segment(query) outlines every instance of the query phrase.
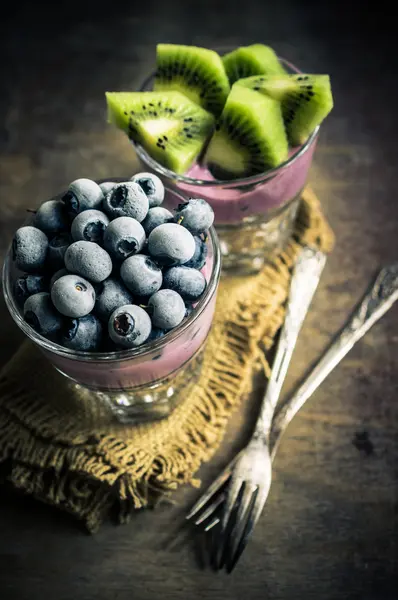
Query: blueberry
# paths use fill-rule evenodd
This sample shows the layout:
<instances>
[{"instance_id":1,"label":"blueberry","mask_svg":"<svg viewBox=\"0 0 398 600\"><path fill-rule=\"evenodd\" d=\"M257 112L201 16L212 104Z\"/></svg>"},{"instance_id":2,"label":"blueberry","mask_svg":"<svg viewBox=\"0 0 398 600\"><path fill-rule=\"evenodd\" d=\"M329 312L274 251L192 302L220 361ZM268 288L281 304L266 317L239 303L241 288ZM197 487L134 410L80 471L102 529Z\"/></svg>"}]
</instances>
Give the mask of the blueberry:
<instances>
[{"instance_id":1,"label":"blueberry","mask_svg":"<svg viewBox=\"0 0 398 600\"><path fill-rule=\"evenodd\" d=\"M149 207L148 199L140 186L132 181L116 184L112 190L106 194L103 203L103 209L112 220L117 217L126 216L131 217L140 222L146 217Z\"/></svg>"},{"instance_id":2,"label":"blueberry","mask_svg":"<svg viewBox=\"0 0 398 600\"><path fill-rule=\"evenodd\" d=\"M137 254L128 258L121 264L120 275L127 288L136 295L145 297L150 295L159 290L162 284L162 271L150 257L141 254Z\"/></svg>"},{"instance_id":3,"label":"blueberry","mask_svg":"<svg viewBox=\"0 0 398 600\"><path fill-rule=\"evenodd\" d=\"M206 280L203 274L198 270L184 266L176 266L178 267L173 267L164 272L163 277L163 288L170 289L176 291L185 301L197 301L203 293L206 287Z\"/></svg>"},{"instance_id":4,"label":"blueberry","mask_svg":"<svg viewBox=\"0 0 398 600\"><path fill-rule=\"evenodd\" d=\"M147 197L149 202L149 208L161 205L164 199L165 191L163 183L157 175L150 173L139 173L130 178L132 182L138 183L143 190Z\"/></svg>"},{"instance_id":5,"label":"blueberry","mask_svg":"<svg viewBox=\"0 0 398 600\"><path fill-rule=\"evenodd\" d=\"M149 310L150 308L153 326L166 330L172 329L181 323L185 316L186 308L183 300L179 294L173 290L163 289L152 295L148 302Z\"/></svg>"},{"instance_id":6,"label":"blueberry","mask_svg":"<svg viewBox=\"0 0 398 600\"><path fill-rule=\"evenodd\" d=\"M53 274L50 281L50 291L52 287L57 280L65 275L66 275L70 274L68 270L65 268L61 268L63 269L60 269Z\"/></svg>"},{"instance_id":7,"label":"blueberry","mask_svg":"<svg viewBox=\"0 0 398 600\"><path fill-rule=\"evenodd\" d=\"M135 305L125 305L116 309L110 317L108 325L108 330L111 340L117 344L126 348L130 348L139 346L145 342L150 336L152 326L150 318L144 309Z\"/></svg>"},{"instance_id":8,"label":"blueberry","mask_svg":"<svg viewBox=\"0 0 398 600\"><path fill-rule=\"evenodd\" d=\"M44 336L50 336L55 333L61 328L63 321L62 317L55 309L51 301L50 294L45 292L40 292L29 297L25 302L23 310L25 320L35 331Z\"/></svg>"},{"instance_id":9,"label":"blueberry","mask_svg":"<svg viewBox=\"0 0 398 600\"><path fill-rule=\"evenodd\" d=\"M71 226L71 233L74 241L78 241L83 240L102 244L105 231L109 223L108 217L101 211L93 209L89 209L77 215L74 219Z\"/></svg>"},{"instance_id":10,"label":"blueberry","mask_svg":"<svg viewBox=\"0 0 398 600\"><path fill-rule=\"evenodd\" d=\"M154 341L159 339L163 337L167 332L166 330L161 329L154 327L152 327L151 333L148 339L148 341Z\"/></svg>"},{"instance_id":11,"label":"blueberry","mask_svg":"<svg viewBox=\"0 0 398 600\"><path fill-rule=\"evenodd\" d=\"M96 243L85 241L78 241L71 244L67 250L64 257L65 265L70 272L78 274L92 282L98 283L107 279L111 272L113 267L111 259L108 253Z\"/></svg>"},{"instance_id":12,"label":"blueberry","mask_svg":"<svg viewBox=\"0 0 398 600\"><path fill-rule=\"evenodd\" d=\"M117 182L102 182L104 183L100 183L99 186L101 189L104 195L104 196L115 187L116 183Z\"/></svg>"},{"instance_id":13,"label":"blueberry","mask_svg":"<svg viewBox=\"0 0 398 600\"><path fill-rule=\"evenodd\" d=\"M18 302L23 303L32 295L42 292L46 292L48 289L48 281L45 277L41 275L31 274L25 274L15 280L14 287L14 294Z\"/></svg>"},{"instance_id":14,"label":"blueberry","mask_svg":"<svg viewBox=\"0 0 398 600\"><path fill-rule=\"evenodd\" d=\"M150 208L146 217L142 223L144 229L147 236L158 226L165 223L169 223L174 221L174 216L170 211L163 207L153 207L155 208Z\"/></svg>"},{"instance_id":15,"label":"blueberry","mask_svg":"<svg viewBox=\"0 0 398 600\"><path fill-rule=\"evenodd\" d=\"M213 223L214 219L214 212L211 206L203 199L191 199L186 202L178 205L175 215L176 220L184 227L193 234L199 234L208 230Z\"/></svg>"},{"instance_id":16,"label":"blueberry","mask_svg":"<svg viewBox=\"0 0 398 600\"><path fill-rule=\"evenodd\" d=\"M25 226L18 229L14 236L12 244L12 257L18 268L29 273L36 272L44 268L48 249L48 239L45 233L33 226Z\"/></svg>"},{"instance_id":17,"label":"blueberry","mask_svg":"<svg viewBox=\"0 0 398 600\"><path fill-rule=\"evenodd\" d=\"M96 292L96 301L94 309L95 314L101 319L107 322L112 312L117 308L123 305L129 304L133 304L133 298L131 294L119 280L113 278L109 278L97 286L99 287Z\"/></svg>"},{"instance_id":18,"label":"blueberry","mask_svg":"<svg viewBox=\"0 0 398 600\"><path fill-rule=\"evenodd\" d=\"M62 314L68 317L82 317L90 313L94 306L96 298L94 288L88 281L77 275L71 274L59 278L52 287L51 292L51 300L58 311Z\"/></svg>"},{"instance_id":19,"label":"blueberry","mask_svg":"<svg viewBox=\"0 0 398 600\"><path fill-rule=\"evenodd\" d=\"M62 199L70 215L74 216L88 209L99 209L103 200L104 195L99 185L95 182L89 179L81 178L72 182L69 186L67 191Z\"/></svg>"},{"instance_id":20,"label":"blueberry","mask_svg":"<svg viewBox=\"0 0 398 600\"><path fill-rule=\"evenodd\" d=\"M49 200L42 204L37 211L34 220L34 225L50 236L62 232L69 230L69 220L65 206L65 204L60 200Z\"/></svg>"},{"instance_id":21,"label":"blueberry","mask_svg":"<svg viewBox=\"0 0 398 600\"><path fill-rule=\"evenodd\" d=\"M52 270L58 270L64 267L64 256L67 249L72 242L71 234L67 233L60 233L52 238L49 243L48 256L48 262Z\"/></svg>"},{"instance_id":22,"label":"blueberry","mask_svg":"<svg viewBox=\"0 0 398 600\"><path fill-rule=\"evenodd\" d=\"M189 317L192 313L194 310L194 306L190 303L185 302L186 309L185 314L185 318Z\"/></svg>"},{"instance_id":23,"label":"blueberry","mask_svg":"<svg viewBox=\"0 0 398 600\"><path fill-rule=\"evenodd\" d=\"M165 223L155 228L150 234L148 240L148 248L150 255L161 264L168 266L173 266L186 263L193 257L195 250L195 242L191 233L180 225L175 223Z\"/></svg>"},{"instance_id":24,"label":"blueberry","mask_svg":"<svg viewBox=\"0 0 398 600\"><path fill-rule=\"evenodd\" d=\"M195 251L193 257L187 262L183 265L185 266L201 270L205 264L208 250L206 242L204 242L202 238L198 236L194 236L195 244Z\"/></svg>"},{"instance_id":25,"label":"blueberry","mask_svg":"<svg viewBox=\"0 0 398 600\"><path fill-rule=\"evenodd\" d=\"M130 256L139 252L142 248L145 242L145 232L142 226L137 220L130 217L118 217L111 222L105 232L104 239L104 246L114 260L122 261Z\"/></svg>"},{"instance_id":26,"label":"blueberry","mask_svg":"<svg viewBox=\"0 0 398 600\"><path fill-rule=\"evenodd\" d=\"M67 348L79 351L97 351L99 350L102 338L102 326L99 320L94 315L90 314L83 317L74 319L68 319L63 329L61 337L61 344Z\"/></svg>"}]
</instances>

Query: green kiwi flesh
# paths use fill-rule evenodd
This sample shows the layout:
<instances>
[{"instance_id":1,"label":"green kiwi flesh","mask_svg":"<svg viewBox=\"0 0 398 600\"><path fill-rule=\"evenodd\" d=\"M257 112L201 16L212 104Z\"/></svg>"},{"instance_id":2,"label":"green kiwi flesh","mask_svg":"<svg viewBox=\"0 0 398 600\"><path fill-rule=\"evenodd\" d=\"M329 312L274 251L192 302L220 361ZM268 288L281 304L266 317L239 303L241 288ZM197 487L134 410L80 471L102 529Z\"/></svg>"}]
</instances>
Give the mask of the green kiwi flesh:
<instances>
[{"instance_id":1,"label":"green kiwi flesh","mask_svg":"<svg viewBox=\"0 0 398 600\"><path fill-rule=\"evenodd\" d=\"M280 101L282 105L282 109L285 125L290 143L294 146L302 145L327 116L333 108L333 99L329 75L295 74L282 77L275 76L251 77L238 81L236 85L252 89Z\"/></svg>"},{"instance_id":2,"label":"green kiwi flesh","mask_svg":"<svg viewBox=\"0 0 398 600\"><path fill-rule=\"evenodd\" d=\"M273 49L268 46L261 44L254 44L249 46L239 48L223 56L222 60L231 85L239 79L251 76L264 74L269 75L284 75L286 72L279 60Z\"/></svg>"},{"instance_id":3,"label":"green kiwi flesh","mask_svg":"<svg viewBox=\"0 0 398 600\"><path fill-rule=\"evenodd\" d=\"M226 104L217 124L216 129L208 145L204 159L209 169L216 178L226 180L246 177L264 172L279 165L288 158L288 144L282 115L280 102L250 89L234 85L227 100Z\"/></svg>"},{"instance_id":4,"label":"green kiwi flesh","mask_svg":"<svg viewBox=\"0 0 398 600\"><path fill-rule=\"evenodd\" d=\"M200 154L214 127L214 117L209 113L179 92L171 91L169 92L106 92L106 98L108 113L108 122L113 124L127 134L131 140L141 145L151 157L165 167L176 173L184 174Z\"/></svg>"},{"instance_id":5,"label":"green kiwi flesh","mask_svg":"<svg viewBox=\"0 0 398 600\"><path fill-rule=\"evenodd\" d=\"M208 111L218 116L222 110L230 90L229 82L220 56L213 50L192 46L165 44L157 44L157 67L154 85L154 91L172 90L179 91Z\"/></svg>"}]
</instances>

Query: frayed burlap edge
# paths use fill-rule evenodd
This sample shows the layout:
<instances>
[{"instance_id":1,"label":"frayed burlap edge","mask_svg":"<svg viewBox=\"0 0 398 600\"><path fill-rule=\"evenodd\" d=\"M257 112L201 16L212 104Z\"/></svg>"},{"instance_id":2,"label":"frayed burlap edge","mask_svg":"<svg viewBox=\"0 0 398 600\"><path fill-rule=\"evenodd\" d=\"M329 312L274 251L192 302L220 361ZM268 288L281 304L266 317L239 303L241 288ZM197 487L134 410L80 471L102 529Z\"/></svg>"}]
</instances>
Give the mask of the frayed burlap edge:
<instances>
[{"instance_id":1,"label":"frayed burlap edge","mask_svg":"<svg viewBox=\"0 0 398 600\"><path fill-rule=\"evenodd\" d=\"M215 319L205 350L200 382L192 388L184 402L165 420L135 427L117 425L97 406L88 406L76 399L62 377L51 368L40 352L29 343L25 343L2 371L0 377L0 479L26 493L69 512L83 521L90 532L94 532L112 509L119 523L126 522L133 510L153 505L157 499L186 483L199 485L194 476L201 465L212 457L222 441L229 417L250 391L254 368L261 362L267 375L271 369L263 353L272 347L275 336L283 321L285 303L293 264L301 248L308 244L330 253L334 243L334 236L323 216L316 196L308 188L303 195L294 235L285 251L258 275L247 278L223 279L220 284Z\"/></svg>"}]
</instances>

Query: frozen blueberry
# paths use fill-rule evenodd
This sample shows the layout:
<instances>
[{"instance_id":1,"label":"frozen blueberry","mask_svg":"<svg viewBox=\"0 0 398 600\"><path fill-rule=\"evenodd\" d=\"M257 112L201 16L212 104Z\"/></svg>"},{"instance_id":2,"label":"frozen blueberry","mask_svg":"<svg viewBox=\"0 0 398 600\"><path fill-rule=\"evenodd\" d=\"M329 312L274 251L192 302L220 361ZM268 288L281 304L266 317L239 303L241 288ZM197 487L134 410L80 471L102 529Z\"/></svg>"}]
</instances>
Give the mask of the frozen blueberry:
<instances>
[{"instance_id":1,"label":"frozen blueberry","mask_svg":"<svg viewBox=\"0 0 398 600\"><path fill-rule=\"evenodd\" d=\"M25 226L18 229L14 236L12 244L12 257L18 268L29 273L36 272L44 268L48 249L48 239L45 233L33 226Z\"/></svg>"},{"instance_id":2,"label":"frozen blueberry","mask_svg":"<svg viewBox=\"0 0 398 600\"><path fill-rule=\"evenodd\" d=\"M88 281L77 275L71 274L59 278L54 284L51 289L51 300L58 311L62 314L68 317L82 317L90 313L94 306L96 298L94 288Z\"/></svg>"},{"instance_id":3,"label":"frozen blueberry","mask_svg":"<svg viewBox=\"0 0 398 600\"><path fill-rule=\"evenodd\" d=\"M151 333L148 339L148 341L154 341L159 339L163 337L167 332L166 330L161 329L154 327L152 327Z\"/></svg>"},{"instance_id":4,"label":"frozen blueberry","mask_svg":"<svg viewBox=\"0 0 398 600\"><path fill-rule=\"evenodd\" d=\"M70 274L68 270L65 268L61 268L63 269L60 269L53 274L50 281L50 291L52 287L57 280L65 275L66 275Z\"/></svg>"},{"instance_id":5,"label":"frozen blueberry","mask_svg":"<svg viewBox=\"0 0 398 600\"><path fill-rule=\"evenodd\" d=\"M189 267L196 269L202 269L205 264L208 250L206 242L202 238L198 236L194 236L195 244L195 251L193 257L188 261L183 265Z\"/></svg>"},{"instance_id":6,"label":"frozen blueberry","mask_svg":"<svg viewBox=\"0 0 398 600\"><path fill-rule=\"evenodd\" d=\"M83 317L74 319L68 319L63 328L60 343L67 348L79 351L97 351L99 350L102 338L102 326L99 320L94 315L90 314Z\"/></svg>"},{"instance_id":7,"label":"frozen blueberry","mask_svg":"<svg viewBox=\"0 0 398 600\"><path fill-rule=\"evenodd\" d=\"M166 330L173 329L181 323L185 316L186 308L183 299L178 293L173 290L166 289L162 289L153 294L149 300L148 305L151 315L153 326Z\"/></svg>"},{"instance_id":8,"label":"frozen blueberry","mask_svg":"<svg viewBox=\"0 0 398 600\"><path fill-rule=\"evenodd\" d=\"M52 270L58 270L64 267L64 256L67 249L72 242L71 234L67 233L60 233L52 238L49 243L48 256L48 262Z\"/></svg>"},{"instance_id":9,"label":"frozen blueberry","mask_svg":"<svg viewBox=\"0 0 398 600\"><path fill-rule=\"evenodd\" d=\"M174 221L174 217L172 213L164 207L157 206L153 208L150 208L146 217L142 223L144 229L147 236L158 226L165 223L169 223Z\"/></svg>"},{"instance_id":10,"label":"frozen blueberry","mask_svg":"<svg viewBox=\"0 0 398 600\"><path fill-rule=\"evenodd\" d=\"M48 289L48 281L45 277L41 275L31 274L25 274L18 278L17 278L14 284L14 293L17 300L19 302L22 304L32 295L42 292L46 292Z\"/></svg>"},{"instance_id":11,"label":"frozen blueberry","mask_svg":"<svg viewBox=\"0 0 398 600\"><path fill-rule=\"evenodd\" d=\"M184 266L177 266L169 269L163 273L163 288L170 289L176 291L185 301L197 301L203 293L206 287L206 280L203 274L198 270Z\"/></svg>"},{"instance_id":12,"label":"frozen blueberry","mask_svg":"<svg viewBox=\"0 0 398 600\"><path fill-rule=\"evenodd\" d=\"M211 206L203 199L191 199L186 202L178 205L175 215L176 220L179 223L193 234L199 234L208 230L213 223L214 219L214 212Z\"/></svg>"},{"instance_id":13,"label":"frozen blueberry","mask_svg":"<svg viewBox=\"0 0 398 600\"><path fill-rule=\"evenodd\" d=\"M120 281L114 278L109 278L98 285L96 292L96 301L94 309L95 314L102 320L107 322L112 312L117 308L123 305L129 304L133 304L133 296Z\"/></svg>"},{"instance_id":14,"label":"frozen blueberry","mask_svg":"<svg viewBox=\"0 0 398 600\"><path fill-rule=\"evenodd\" d=\"M50 236L62 232L69 230L69 220L65 205L61 200L49 200L42 204L37 211L34 220L34 225Z\"/></svg>"},{"instance_id":15,"label":"frozen blueberry","mask_svg":"<svg viewBox=\"0 0 398 600\"><path fill-rule=\"evenodd\" d=\"M144 297L150 295L159 290L162 284L162 271L150 257L141 254L137 254L126 259L122 264L120 270L120 275L127 288L136 295Z\"/></svg>"},{"instance_id":16,"label":"frozen blueberry","mask_svg":"<svg viewBox=\"0 0 398 600\"><path fill-rule=\"evenodd\" d=\"M115 187L116 183L117 182L102 182L104 183L100 183L99 186L101 189L104 195L104 196Z\"/></svg>"},{"instance_id":17,"label":"frozen blueberry","mask_svg":"<svg viewBox=\"0 0 398 600\"><path fill-rule=\"evenodd\" d=\"M67 209L68 213L72 216L89 209L100 209L104 196L102 190L98 184L90 179L81 178L72 182L69 186L67 191L64 195L62 199Z\"/></svg>"},{"instance_id":18,"label":"frozen blueberry","mask_svg":"<svg viewBox=\"0 0 398 600\"><path fill-rule=\"evenodd\" d=\"M165 191L164 186L162 182L158 176L154 174L144 172L146 173L139 173L130 178L132 182L138 183L143 190L147 197L149 202L149 208L161 205L164 199Z\"/></svg>"},{"instance_id":19,"label":"frozen blueberry","mask_svg":"<svg viewBox=\"0 0 398 600\"><path fill-rule=\"evenodd\" d=\"M62 317L55 309L51 301L50 294L45 292L40 292L29 297L25 302L23 310L25 320L35 331L44 336L50 336L55 333L61 328L63 321Z\"/></svg>"},{"instance_id":20,"label":"frozen blueberry","mask_svg":"<svg viewBox=\"0 0 398 600\"><path fill-rule=\"evenodd\" d=\"M141 223L148 213L149 205L148 199L140 186L134 182L130 181L117 184L114 187L105 197L103 203L103 208L107 215L112 219L117 217L126 216L134 218Z\"/></svg>"},{"instance_id":21,"label":"frozen blueberry","mask_svg":"<svg viewBox=\"0 0 398 600\"><path fill-rule=\"evenodd\" d=\"M110 339L120 346L127 348L139 346L145 342L149 337L152 329L151 320L145 310L138 306L134 305L125 305L116 309L109 318L108 329Z\"/></svg>"},{"instance_id":22,"label":"frozen blueberry","mask_svg":"<svg viewBox=\"0 0 398 600\"><path fill-rule=\"evenodd\" d=\"M136 219L129 217L118 217L111 222L105 231L104 240L104 246L114 260L122 261L130 256L139 252L142 248L145 242L145 232L142 226Z\"/></svg>"},{"instance_id":23,"label":"frozen blueberry","mask_svg":"<svg viewBox=\"0 0 398 600\"><path fill-rule=\"evenodd\" d=\"M71 232L73 240L78 241L83 240L102 244L105 231L109 223L108 217L101 211L94 209L89 209L77 215L74 219L71 226Z\"/></svg>"},{"instance_id":24,"label":"frozen blueberry","mask_svg":"<svg viewBox=\"0 0 398 600\"><path fill-rule=\"evenodd\" d=\"M151 256L160 264L167 266L173 266L186 263L193 257L195 250L195 242L191 233L180 225L175 223L165 223L155 228L150 234L148 240L148 249Z\"/></svg>"},{"instance_id":25,"label":"frozen blueberry","mask_svg":"<svg viewBox=\"0 0 398 600\"><path fill-rule=\"evenodd\" d=\"M194 306L190 303L185 302L186 310L185 314L185 318L189 317L190 315L194 310Z\"/></svg>"},{"instance_id":26,"label":"frozen blueberry","mask_svg":"<svg viewBox=\"0 0 398 600\"><path fill-rule=\"evenodd\" d=\"M64 258L66 268L72 273L78 274L92 282L97 283L103 281L109 277L113 267L111 259L108 253L96 243L87 241L78 241L71 244L66 251Z\"/></svg>"}]
</instances>

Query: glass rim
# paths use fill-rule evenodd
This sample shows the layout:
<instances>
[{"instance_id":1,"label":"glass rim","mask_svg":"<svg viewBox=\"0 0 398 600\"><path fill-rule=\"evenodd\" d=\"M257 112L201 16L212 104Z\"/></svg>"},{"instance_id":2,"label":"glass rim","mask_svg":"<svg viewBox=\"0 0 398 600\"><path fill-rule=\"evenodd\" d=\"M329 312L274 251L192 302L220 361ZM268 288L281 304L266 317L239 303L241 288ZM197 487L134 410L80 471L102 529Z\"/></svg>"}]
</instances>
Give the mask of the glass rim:
<instances>
[{"instance_id":1,"label":"glass rim","mask_svg":"<svg viewBox=\"0 0 398 600\"><path fill-rule=\"evenodd\" d=\"M260 183L275 176L280 172L285 170L303 155L312 145L319 134L320 126L318 125L303 145L298 146L296 151L285 161L278 166L258 174L247 177L231 180L210 180L198 179L175 173L163 166L151 157L147 151L140 145L131 140L139 158L148 166L167 179L177 181L184 184L205 187L233 188L249 186L255 184ZM285 59L278 56L279 61L290 69L295 73L300 74L302 71ZM145 88L154 77L155 71L152 71L145 79L141 85L139 91L145 91Z\"/></svg>"},{"instance_id":2,"label":"glass rim","mask_svg":"<svg viewBox=\"0 0 398 600\"><path fill-rule=\"evenodd\" d=\"M122 350L114 352L94 352L73 350L51 341L35 331L23 318L20 310L14 298L10 274L11 258L10 260L11 243L9 246L4 261L2 272L2 279L3 295L8 310L14 321L26 336L43 349L65 358L83 362L119 362L147 355L159 350L182 335L201 315L216 292L221 272L221 252L217 234L215 229L212 225L209 230L209 235L213 252L213 264L209 280L203 295L192 312L182 323L159 339L135 348ZM187 198L180 192L165 186L166 192L173 194L186 203ZM101 183L107 181L127 181L126 178L112 178L96 180ZM51 199L61 197L64 192Z\"/></svg>"}]
</instances>

